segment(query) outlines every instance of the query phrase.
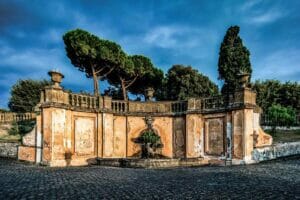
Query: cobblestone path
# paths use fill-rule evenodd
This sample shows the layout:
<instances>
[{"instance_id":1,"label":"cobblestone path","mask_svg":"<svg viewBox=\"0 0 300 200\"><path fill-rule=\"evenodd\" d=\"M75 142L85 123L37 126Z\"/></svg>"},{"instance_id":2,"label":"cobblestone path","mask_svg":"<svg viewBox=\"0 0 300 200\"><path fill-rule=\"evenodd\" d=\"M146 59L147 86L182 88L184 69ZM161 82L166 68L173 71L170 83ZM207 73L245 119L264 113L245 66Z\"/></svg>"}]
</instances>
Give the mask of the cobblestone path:
<instances>
[{"instance_id":1,"label":"cobblestone path","mask_svg":"<svg viewBox=\"0 0 300 200\"><path fill-rule=\"evenodd\" d=\"M300 199L300 158L294 158L292 159L275 161L253 165L243 166L221 167L180 168L174 169L133 169L102 167L98 166L82 167L56 168L42 167L20 163L12 160L0 159L0 200L13 199Z\"/></svg>"}]
</instances>

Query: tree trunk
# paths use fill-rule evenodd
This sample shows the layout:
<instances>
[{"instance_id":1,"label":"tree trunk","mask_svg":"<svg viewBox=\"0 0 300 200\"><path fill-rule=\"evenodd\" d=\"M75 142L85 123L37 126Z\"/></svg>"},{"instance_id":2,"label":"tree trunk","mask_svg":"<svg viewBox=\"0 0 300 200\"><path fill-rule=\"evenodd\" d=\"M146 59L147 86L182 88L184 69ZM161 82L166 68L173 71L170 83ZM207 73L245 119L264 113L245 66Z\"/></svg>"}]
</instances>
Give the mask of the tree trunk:
<instances>
[{"instance_id":1,"label":"tree trunk","mask_svg":"<svg viewBox=\"0 0 300 200\"><path fill-rule=\"evenodd\" d=\"M124 101L125 100L127 100L127 93L126 89L125 82L122 78L121 80L121 84L123 96Z\"/></svg>"},{"instance_id":2,"label":"tree trunk","mask_svg":"<svg viewBox=\"0 0 300 200\"><path fill-rule=\"evenodd\" d=\"M95 71L94 67L92 67L92 71L94 84L94 94L95 96L99 96L99 87L98 78Z\"/></svg>"}]
</instances>

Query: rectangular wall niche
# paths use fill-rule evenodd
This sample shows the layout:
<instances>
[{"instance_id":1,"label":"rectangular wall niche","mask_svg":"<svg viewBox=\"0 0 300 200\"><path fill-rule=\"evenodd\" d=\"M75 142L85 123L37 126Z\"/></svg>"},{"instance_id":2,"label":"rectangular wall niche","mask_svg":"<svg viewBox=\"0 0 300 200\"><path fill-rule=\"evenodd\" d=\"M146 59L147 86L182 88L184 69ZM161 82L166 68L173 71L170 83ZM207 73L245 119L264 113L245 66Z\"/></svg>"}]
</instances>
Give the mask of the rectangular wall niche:
<instances>
[{"instance_id":1,"label":"rectangular wall niche","mask_svg":"<svg viewBox=\"0 0 300 200\"><path fill-rule=\"evenodd\" d=\"M95 146L94 147L95 139L95 120L94 118L80 117L76 117L75 120L75 128L74 132L75 140L75 154L80 155L92 155L94 154Z\"/></svg>"},{"instance_id":2,"label":"rectangular wall niche","mask_svg":"<svg viewBox=\"0 0 300 200\"><path fill-rule=\"evenodd\" d=\"M219 156L223 155L225 151L224 140L224 130L223 126L224 118L212 118L210 119L206 119L205 122L205 153L208 155L214 155Z\"/></svg>"}]
</instances>

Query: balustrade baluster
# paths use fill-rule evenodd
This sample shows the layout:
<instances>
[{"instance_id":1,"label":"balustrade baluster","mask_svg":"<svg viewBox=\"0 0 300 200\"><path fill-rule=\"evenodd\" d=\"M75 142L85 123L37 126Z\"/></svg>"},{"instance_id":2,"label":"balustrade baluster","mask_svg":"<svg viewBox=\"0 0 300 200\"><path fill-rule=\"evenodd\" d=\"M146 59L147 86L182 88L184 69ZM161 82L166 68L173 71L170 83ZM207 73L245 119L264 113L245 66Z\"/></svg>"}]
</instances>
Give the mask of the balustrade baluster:
<instances>
[{"instance_id":1,"label":"balustrade baluster","mask_svg":"<svg viewBox=\"0 0 300 200\"><path fill-rule=\"evenodd\" d=\"M76 95L76 105L78 108L79 104L79 97L80 96Z\"/></svg>"},{"instance_id":2,"label":"balustrade baluster","mask_svg":"<svg viewBox=\"0 0 300 200\"><path fill-rule=\"evenodd\" d=\"M124 112L127 112L127 102L125 102L124 105Z\"/></svg>"},{"instance_id":3,"label":"balustrade baluster","mask_svg":"<svg viewBox=\"0 0 300 200\"><path fill-rule=\"evenodd\" d=\"M71 96L71 105L74 106L75 106L75 98L73 94L69 95Z\"/></svg>"}]
</instances>

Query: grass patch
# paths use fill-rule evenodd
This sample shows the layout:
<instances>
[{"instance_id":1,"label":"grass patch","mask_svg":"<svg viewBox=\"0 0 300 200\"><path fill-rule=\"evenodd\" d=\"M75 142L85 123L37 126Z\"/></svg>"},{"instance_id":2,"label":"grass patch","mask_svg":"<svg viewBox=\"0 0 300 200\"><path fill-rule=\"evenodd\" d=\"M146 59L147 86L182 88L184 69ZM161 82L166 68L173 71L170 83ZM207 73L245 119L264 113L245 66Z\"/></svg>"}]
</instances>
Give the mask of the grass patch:
<instances>
[{"instance_id":1,"label":"grass patch","mask_svg":"<svg viewBox=\"0 0 300 200\"><path fill-rule=\"evenodd\" d=\"M300 141L300 129L296 130L277 130L275 134L270 132L272 131L270 130L265 130L265 132L270 133L268 134L272 135L274 143L292 142Z\"/></svg>"},{"instance_id":2,"label":"grass patch","mask_svg":"<svg viewBox=\"0 0 300 200\"><path fill-rule=\"evenodd\" d=\"M20 141L21 139L21 135L17 134L18 135L0 135L0 141L10 142L10 141L14 142L12 141Z\"/></svg>"}]
</instances>

